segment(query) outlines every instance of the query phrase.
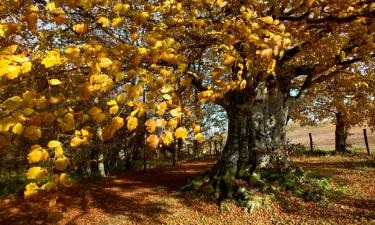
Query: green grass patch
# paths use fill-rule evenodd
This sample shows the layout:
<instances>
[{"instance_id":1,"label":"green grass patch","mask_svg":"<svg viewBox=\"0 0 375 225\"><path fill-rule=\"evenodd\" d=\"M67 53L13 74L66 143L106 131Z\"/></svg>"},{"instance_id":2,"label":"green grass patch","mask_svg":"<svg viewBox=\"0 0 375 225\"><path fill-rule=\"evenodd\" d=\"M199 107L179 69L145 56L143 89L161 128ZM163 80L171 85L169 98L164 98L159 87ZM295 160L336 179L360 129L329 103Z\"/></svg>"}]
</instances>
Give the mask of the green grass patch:
<instances>
[{"instance_id":1,"label":"green grass patch","mask_svg":"<svg viewBox=\"0 0 375 225\"><path fill-rule=\"evenodd\" d=\"M8 198L13 199L23 196L24 189L28 181L26 178L25 174L17 171L13 171L9 172L2 172L0 175L0 199Z\"/></svg>"}]
</instances>

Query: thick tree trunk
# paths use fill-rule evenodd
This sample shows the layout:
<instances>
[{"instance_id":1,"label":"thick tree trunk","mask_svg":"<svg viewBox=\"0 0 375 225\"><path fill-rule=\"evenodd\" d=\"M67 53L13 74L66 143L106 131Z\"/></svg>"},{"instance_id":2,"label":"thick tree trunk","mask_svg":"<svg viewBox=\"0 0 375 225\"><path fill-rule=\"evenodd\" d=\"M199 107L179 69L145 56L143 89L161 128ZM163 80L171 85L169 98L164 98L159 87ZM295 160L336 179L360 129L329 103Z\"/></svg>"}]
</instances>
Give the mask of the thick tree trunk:
<instances>
[{"instance_id":1,"label":"thick tree trunk","mask_svg":"<svg viewBox=\"0 0 375 225\"><path fill-rule=\"evenodd\" d=\"M336 113L336 121L335 140L335 152L343 153L347 151L346 147L347 131L346 126L345 119L343 114L339 112L340 113Z\"/></svg>"},{"instance_id":2,"label":"thick tree trunk","mask_svg":"<svg viewBox=\"0 0 375 225\"><path fill-rule=\"evenodd\" d=\"M229 124L228 137L226 144L219 160L211 172L211 177L245 178L251 175L257 167L263 167L270 163L285 163L287 159L284 149L286 142L286 126L289 108L286 99L287 94L284 94L276 89L269 90L264 87L259 90L257 96L247 96L245 101L241 96L240 102L235 98L229 99L229 106L225 107L227 112Z\"/></svg>"}]
</instances>

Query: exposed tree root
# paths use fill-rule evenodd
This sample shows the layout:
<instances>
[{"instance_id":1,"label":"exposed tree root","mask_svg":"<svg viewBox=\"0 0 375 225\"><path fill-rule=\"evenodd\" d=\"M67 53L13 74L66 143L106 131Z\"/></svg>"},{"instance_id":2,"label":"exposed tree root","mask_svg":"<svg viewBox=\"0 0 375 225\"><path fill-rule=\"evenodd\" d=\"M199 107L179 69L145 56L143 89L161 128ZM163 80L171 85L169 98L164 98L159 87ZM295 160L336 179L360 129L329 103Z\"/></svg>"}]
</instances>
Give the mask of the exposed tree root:
<instances>
[{"instance_id":1,"label":"exposed tree root","mask_svg":"<svg viewBox=\"0 0 375 225\"><path fill-rule=\"evenodd\" d=\"M309 201L317 201L323 199L328 192L335 192L336 190L331 184L329 179L313 173L309 171L305 171L301 168L291 166L282 168L267 168L259 169L250 175L245 171L237 171L236 169L230 168L215 174L207 173L196 178L192 181L181 188L182 191L194 191L198 194L209 196L217 200L222 210L228 209L228 203L233 201L243 208L247 211L251 212L260 207L268 204L269 196L276 196L281 192L286 192Z\"/></svg>"}]
</instances>

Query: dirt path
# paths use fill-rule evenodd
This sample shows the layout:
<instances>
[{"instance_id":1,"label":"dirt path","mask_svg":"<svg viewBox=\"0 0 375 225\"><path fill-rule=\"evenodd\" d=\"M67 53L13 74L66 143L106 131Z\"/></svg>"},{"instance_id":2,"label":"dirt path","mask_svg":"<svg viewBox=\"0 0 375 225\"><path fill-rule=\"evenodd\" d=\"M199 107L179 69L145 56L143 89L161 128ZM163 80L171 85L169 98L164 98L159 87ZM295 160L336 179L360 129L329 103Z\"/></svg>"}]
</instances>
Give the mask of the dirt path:
<instances>
[{"instance_id":1,"label":"dirt path","mask_svg":"<svg viewBox=\"0 0 375 225\"><path fill-rule=\"evenodd\" d=\"M0 204L0 224L45 224L49 223L66 224L99 224L103 225L122 224L258 224L375 224L375 168L374 157L368 157L363 154L359 154L353 157L332 156L328 157L300 157L295 159L296 163L307 169L321 172L329 175L335 185L342 185L349 191L349 195L343 197L331 196L323 202L307 202L289 195L287 202L281 202L273 201L270 208L264 208L252 214L245 213L242 209L231 205L231 212L221 212L216 203L203 197L196 197L174 191L178 187L194 177L210 168L214 163L214 161L185 163L179 168L173 168L169 167L137 172L127 172L115 178L109 178L94 184L78 185L65 189L59 196L56 206L49 207L47 198L40 197L26 201L5 201Z\"/></svg>"},{"instance_id":2,"label":"dirt path","mask_svg":"<svg viewBox=\"0 0 375 225\"><path fill-rule=\"evenodd\" d=\"M24 201L6 201L0 205L0 224L44 224L62 218L58 224L99 224L116 217L122 218L131 223L138 224L142 222L152 221L154 223L162 223L159 219L159 215L168 214L168 211L161 202L157 202L160 198L179 195L179 193L173 191L195 176L204 172L210 168L214 163L212 160L207 162L201 162L185 163L180 167L176 168L170 167L159 169L152 169L145 171L135 171L127 172L115 178L108 178L98 183L85 185L76 185L70 188L66 188L59 196L57 205L58 213L47 213L48 199L41 198Z\"/></svg>"}]
</instances>

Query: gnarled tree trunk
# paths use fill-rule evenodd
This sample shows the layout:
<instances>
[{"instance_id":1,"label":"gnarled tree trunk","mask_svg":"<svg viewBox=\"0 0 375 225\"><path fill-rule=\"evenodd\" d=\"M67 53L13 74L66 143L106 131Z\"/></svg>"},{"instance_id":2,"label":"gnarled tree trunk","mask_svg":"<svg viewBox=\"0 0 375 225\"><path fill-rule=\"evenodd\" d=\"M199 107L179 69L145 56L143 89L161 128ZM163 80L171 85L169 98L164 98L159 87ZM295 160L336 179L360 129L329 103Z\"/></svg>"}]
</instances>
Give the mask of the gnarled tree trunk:
<instances>
[{"instance_id":1,"label":"gnarled tree trunk","mask_svg":"<svg viewBox=\"0 0 375 225\"><path fill-rule=\"evenodd\" d=\"M232 96L225 101L229 104L225 106L228 116L229 125L227 142L219 160L211 172L210 177L223 177L231 179L235 177L245 179L252 174L257 167L263 167L270 163L285 163L287 159L284 149L286 142L286 127L289 109L289 105L286 99L288 94L282 92L276 88L270 88L259 86L255 95L245 96Z\"/></svg>"}]
</instances>

